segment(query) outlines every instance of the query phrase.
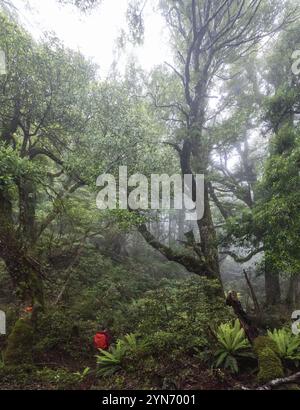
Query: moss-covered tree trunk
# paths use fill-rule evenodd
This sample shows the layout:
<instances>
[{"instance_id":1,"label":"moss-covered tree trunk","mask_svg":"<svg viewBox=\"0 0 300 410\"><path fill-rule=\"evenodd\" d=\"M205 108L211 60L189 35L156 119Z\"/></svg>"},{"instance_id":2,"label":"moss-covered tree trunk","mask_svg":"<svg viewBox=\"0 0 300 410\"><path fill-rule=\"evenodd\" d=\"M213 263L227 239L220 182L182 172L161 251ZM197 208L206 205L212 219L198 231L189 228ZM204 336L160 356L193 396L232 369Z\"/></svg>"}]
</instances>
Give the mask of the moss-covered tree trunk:
<instances>
[{"instance_id":1,"label":"moss-covered tree trunk","mask_svg":"<svg viewBox=\"0 0 300 410\"><path fill-rule=\"evenodd\" d=\"M28 241L27 235L24 241L20 232L15 228L13 214L13 208L9 193L0 186L0 256L4 261L14 286L18 298L21 304L28 304L32 306L37 303L43 306L44 302L43 285L41 267L37 261L30 255L27 249Z\"/></svg>"},{"instance_id":2,"label":"moss-covered tree trunk","mask_svg":"<svg viewBox=\"0 0 300 410\"><path fill-rule=\"evenodd\" d=\"M201 251L208 265L210 270L214 273L215 278L219 280L221 286L222 288L222 283L220 273L219 259L219 255L217 243L216 233L211 210L211 205L209 199L208 187L207 182L205 182L204 197L204 215L202 219L198 221L198 224L201 241Z\"/></svg>"},{"instance_id":3,"label":"moss-covered tree trunk","mask_svg":"<svg viewBox=\"0 0 300 410\"><path fill-rule=\"evenodd\" d=\"M26 247L23 243L21 234L16 231L14 224L13 209L10 196L3 186L0 186L0 257L4 261L14 287L19 306L19 318L15 324L7 341L7 348L4 355L5 365L16 365L32 361L32 356L31 352L34 342L34 333L35 321L38 310L44 307L44 297L42 276L40 266L28 253ZM29 306L33 308L33 312L25 314L24 309Z\"/></svg>"}]
</instances>

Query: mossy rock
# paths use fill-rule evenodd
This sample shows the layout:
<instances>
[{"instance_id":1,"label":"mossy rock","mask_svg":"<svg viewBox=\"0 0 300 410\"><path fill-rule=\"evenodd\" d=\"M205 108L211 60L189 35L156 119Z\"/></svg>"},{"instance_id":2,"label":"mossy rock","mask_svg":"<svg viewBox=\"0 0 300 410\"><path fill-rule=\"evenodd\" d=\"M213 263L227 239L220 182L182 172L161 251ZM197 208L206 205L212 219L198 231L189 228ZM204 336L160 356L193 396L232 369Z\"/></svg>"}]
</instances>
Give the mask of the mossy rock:
<instances>
[{"instance_id":1,"label":"mossy rock","mask_svg":"<svg viewBox=\"0 0 300 410\"><path fill-rule=\"evenodd\" d=\"M253 349L257 356L266 348L268 348L272 350L277 354L279 354L278 349L276 344L272 339L267 336L258 336L254 341Z\"/></svg>"},{"instance_id":2,"label":"mossy rock","mask_svg":"<svg viewBox=\"0 0 300 410\"><path fill-rule=\"evenodd\" d=\"M266 383L274 379L284 377L284 372L282 364L276 343L273 340L266 336L260 336L254 340L253 348L258 358L259 365L258 382L261 383Z\"/></svg>"},{"instance_id":3,"label":"mossy rock","mask_svg":"<svg viewBox=\"0 0 300 410\"><path fill-rule=\"evenodd\" d=\"M258 355L259 364L258 383L266 383L270 381L275 379L284 377L284 373L282 364L280 359L274 351L268 347L267 347L260 351Z\"/></svg>"},{"instance_id":4,"label":"mossy rock","mask_svg":"<svg viewBox=\"0 0 300 410\"><path fill-rule=\"evenodd\" d=\"M15 324L11 333L8 338L7 343L7 347L3 355L5 366L16 366L24 364L30 364L33 362L32 351L34 340L34 331L30 319L19 319Z\"/></svg>"}]
</instances>

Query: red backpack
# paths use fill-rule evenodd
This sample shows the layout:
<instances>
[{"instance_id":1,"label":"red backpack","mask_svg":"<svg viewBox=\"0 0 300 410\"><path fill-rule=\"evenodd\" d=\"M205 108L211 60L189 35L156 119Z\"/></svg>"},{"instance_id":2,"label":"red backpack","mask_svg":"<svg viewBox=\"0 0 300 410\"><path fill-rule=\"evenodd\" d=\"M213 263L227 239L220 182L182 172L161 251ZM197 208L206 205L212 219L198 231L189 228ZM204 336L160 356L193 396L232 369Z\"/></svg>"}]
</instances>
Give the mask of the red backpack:
<instances>
[{"instance_id":1,"label":"red backpack","mask_svg":"<svg viewBox=\"0 0 300 410\"><path fill-rule=\"evenodd\" d=\"M97 333L96 334L94 337L94 344L95 348L99 349L106 350L109 348L109 342L107 334L103 332L99 333L101 332Z\"/></svg>"}]
</instances>

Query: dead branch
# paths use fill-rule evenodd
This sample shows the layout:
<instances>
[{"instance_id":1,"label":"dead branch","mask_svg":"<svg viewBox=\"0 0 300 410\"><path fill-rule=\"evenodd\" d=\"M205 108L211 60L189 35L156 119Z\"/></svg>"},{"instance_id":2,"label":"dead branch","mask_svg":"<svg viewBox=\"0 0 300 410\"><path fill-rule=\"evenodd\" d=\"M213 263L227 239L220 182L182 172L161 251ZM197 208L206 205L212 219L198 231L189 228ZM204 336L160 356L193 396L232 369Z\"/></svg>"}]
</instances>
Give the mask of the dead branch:
<instances>
[{"instance_id":1,"label":"dead branch","mask_svg":"<svg viewBox=\"0 0 300 410\"><path fill-rule=\"evenodd\" d=\"M283 378L276 379L269 382L262 386L260 386L255 389L251 389L247 387L243 386L240 388L243 390L255 390L262 391L264 390L269 391L273 389L274 388L287 384L298 382L300 381L300 372L297 373L287 377Z\"/></svg>"}]
</instances>

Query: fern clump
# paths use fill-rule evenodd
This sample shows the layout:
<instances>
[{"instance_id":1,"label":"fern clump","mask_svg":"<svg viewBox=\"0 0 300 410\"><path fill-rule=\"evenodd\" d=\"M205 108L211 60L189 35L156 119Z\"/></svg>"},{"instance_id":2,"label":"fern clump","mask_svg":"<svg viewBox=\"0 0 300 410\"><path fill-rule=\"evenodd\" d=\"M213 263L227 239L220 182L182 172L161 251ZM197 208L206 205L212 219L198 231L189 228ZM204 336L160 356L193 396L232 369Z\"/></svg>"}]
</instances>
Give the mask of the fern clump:
<instances>
[{"instance_id":1,"label":"fern clump","mask_svg":"<svg viewBox=\"0 0 300 410\"><path fill-rule=\"evenodd\" d=\"M279 356L282 360L289 360L294 361L298 364L300 357L300 340L299 336L293 335L289 329L284 328L278 330L276 329L272 332L268 330L268 336L276 345Z\"/></svg>"},{"instance_id":2,"label":"fern clump","mask_svg":"<svg viewBox=\"0 0 300 410\"><path fill-rule=\"evenodd\" d=\"M238 358L245 357L254 357L250 349L251 347L249 342L246 338L244 330L242 329L238 320L237 319L232 327L232 323L221 324L218 328L216 335L220 347L215 354L215 358L214 367L219 367L221 366L229 370L233 373L238 373L239 369L238 364Z\"/></svg>"},{"instance_id":3,"label":"fern clump","mask_svg":"<svg viewBox=\"0 0 300 410\"><path fill-rule=\"evenodd\" d=\"M110 376L116 373L121 370L130 370L131 363L138 359L140 355L146 347L144 342L137 339L136 335L132 334L128 334L123 339L119 339L114 346L112 346L108 352L99 348L100 354L96 356L98 367L97 375L104 376Z\"/></svg>"}]
</instances>

